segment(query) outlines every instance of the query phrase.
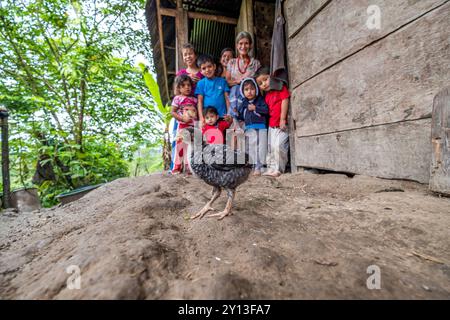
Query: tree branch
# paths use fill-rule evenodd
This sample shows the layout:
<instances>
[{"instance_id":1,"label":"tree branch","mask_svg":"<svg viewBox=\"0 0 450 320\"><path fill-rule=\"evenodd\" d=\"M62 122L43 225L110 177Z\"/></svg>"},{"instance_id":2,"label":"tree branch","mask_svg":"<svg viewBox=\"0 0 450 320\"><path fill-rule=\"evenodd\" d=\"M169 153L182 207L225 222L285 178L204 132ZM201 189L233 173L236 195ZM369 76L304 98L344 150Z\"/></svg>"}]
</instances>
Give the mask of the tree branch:
<instances>
[{"instance_id":1,"label":"tree branch","mask_svg":"<svg viewBox=\"0 0 450 320\"><path fill-rule=\"evenodd\" d=\"M38 93L34 77L33 76L31 70L22 54L21 53L19 49L19 47L12 39L9 28L8 29L8 24L4 17L5 16L0 16L0 19L3 24L3 28L0 28L0 32L4 37L11 45L13 49L13 50L17 57L20 64L27 75L29 83L28 83L31 87L33 94L37 95ZM6 34L3 32L5 30Z\"/></svg>"}]
</instances>

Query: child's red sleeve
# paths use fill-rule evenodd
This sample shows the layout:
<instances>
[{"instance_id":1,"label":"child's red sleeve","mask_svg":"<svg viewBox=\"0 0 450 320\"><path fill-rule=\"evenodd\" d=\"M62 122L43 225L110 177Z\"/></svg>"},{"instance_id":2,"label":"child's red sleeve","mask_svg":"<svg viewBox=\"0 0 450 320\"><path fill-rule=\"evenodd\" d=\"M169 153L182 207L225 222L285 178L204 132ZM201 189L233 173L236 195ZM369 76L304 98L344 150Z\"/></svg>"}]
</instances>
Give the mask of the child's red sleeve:
<instances>
[{"instance_id":1,"label":"child's red sleeve","mask_svg":"<svg viewBox=\"0 0 450 320\"><path fill-rule=\"evenodd\" d=\"M286 85L283 85L282 89L280 93L280 97L282 101L283 100L288 99L290 96L289 90L287 89Z\"/></svg>"},{"instance_id":2,"label":"child's red sleeve","mask_svg":"<svg viewBox=\"0 0 450 320\"><path fill-rule=\"evenodd\" d=\"M222 132L223 132L230 127L231 123L228 122L223 120L224 121L219 121L218 125L218 129Z\"/></svg>"}]
</instances>

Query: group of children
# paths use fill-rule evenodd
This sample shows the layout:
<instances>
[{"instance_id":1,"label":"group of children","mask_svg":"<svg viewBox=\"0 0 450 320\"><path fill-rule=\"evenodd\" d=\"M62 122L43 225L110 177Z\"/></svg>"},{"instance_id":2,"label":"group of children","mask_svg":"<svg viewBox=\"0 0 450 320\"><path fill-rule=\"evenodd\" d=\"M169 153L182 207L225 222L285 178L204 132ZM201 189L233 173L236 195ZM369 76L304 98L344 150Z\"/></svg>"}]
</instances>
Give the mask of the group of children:
<instances>
[{"instance_id":1,"label":"group of children","mask_svg":"<svg viewBox=\"0 0 450 320\"><path fill-rule=\"evenodd\" d=\"M185 44L182 48L183 61L187 67L179 71L175 79L175 96L172 103L172 115L178 122L178 130L192 126L198 121L202 131L204 140L209 144L225 144L225 130L245 131L246 145L256 147L256 157L254 161L254 175L266 175L276 177L284 172L288 159L288 147L287 116L289 100L289 92L286 85L271 78L269 68L261 66L258 60L250 57L249 52L252 46L252 36L246 32L241 32L236 39L237 56L235 59L233 49L227 48L222 51L219 68L211 56L207 55L202 55L198 57L194 48L191 44ZM172 174L177 174L183 172L190 175L190 169L184 155L185 146L182 141L177 140ZM263 173L263 164L267 163L267 171Z\"/></svg>"}]
</instances>

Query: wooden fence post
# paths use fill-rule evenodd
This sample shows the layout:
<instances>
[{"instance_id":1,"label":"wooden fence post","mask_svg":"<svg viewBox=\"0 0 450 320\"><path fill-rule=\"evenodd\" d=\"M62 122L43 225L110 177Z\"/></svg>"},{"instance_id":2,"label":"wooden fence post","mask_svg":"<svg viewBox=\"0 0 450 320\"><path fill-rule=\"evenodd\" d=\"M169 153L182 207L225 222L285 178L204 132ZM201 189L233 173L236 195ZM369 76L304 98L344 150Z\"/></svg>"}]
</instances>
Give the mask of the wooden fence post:
<instances>
[{"instance_id":1,"label":"wooden fence post","mask_svg":"<svg viewBox=\"0 0 450 320\"><path fill-rule=\"evenodd\" d=\"M450 195L450 87L447 87L436 95L433 105L431 142L432 144L432 156L430 178L430 183L429 187L433 191Z\"/></svg>"},{"instance_id":2,"label":"wooden fence post","mask_svg":"<svg viewBox=\"0 0 450 320\"><path fill-rule=\"evenodd\" d=\"M189 41L188 24L188 12L183 7L182 0L177 0L177 13L175 18L176 26L175 31L176 29L176 64L177 72L184 67L183 57L182 52L182 46Z\"/></svg>"},{"instance_id":3,"label":"wooden fence post","mask_svg":"<svg viewBox=\"0 0 450 320\"><path fill-rule=\"evenodd\" d=\"M8 132L8 110L0 106L1 133L2 151L2 167L3 189L3 199L2 204L3 208L10 208L10 183L9 160L9 155Z\"/></svg>"}]
</instances>

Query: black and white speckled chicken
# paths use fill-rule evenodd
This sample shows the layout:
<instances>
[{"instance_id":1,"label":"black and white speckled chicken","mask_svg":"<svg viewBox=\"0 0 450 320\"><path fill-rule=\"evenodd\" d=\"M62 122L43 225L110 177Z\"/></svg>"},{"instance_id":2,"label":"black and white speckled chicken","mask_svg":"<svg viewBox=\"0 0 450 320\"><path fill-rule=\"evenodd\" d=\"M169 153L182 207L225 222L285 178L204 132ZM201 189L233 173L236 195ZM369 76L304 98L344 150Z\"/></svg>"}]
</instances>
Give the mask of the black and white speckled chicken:
<instances>
[{"instance_id":1,"label":"black and white speckled chicken","mask_svg":"<svg viewBox=\"0 0 450 320\"><path fill-rule=\"evenodd\" d=\"M198 140L203 142L194 146L194 129L187 129L182 132L183 141L189 145L188 158L192 172L198 177L208 184L213 186L212 198L198 213L191 217L191 219L202 218L209 211L214 210L211 206L216 199L220 196L222 189L226 189L228 200L225 208L222 212L208 215L208 217L219 217L220 220L231 214L232 203L236 192L236 188L247 180L252 170L252 167L247 154L233 149L226 145L220 144L205 144L201 138L201 130L195 129Z\"/></svg>"}]
</instances>

